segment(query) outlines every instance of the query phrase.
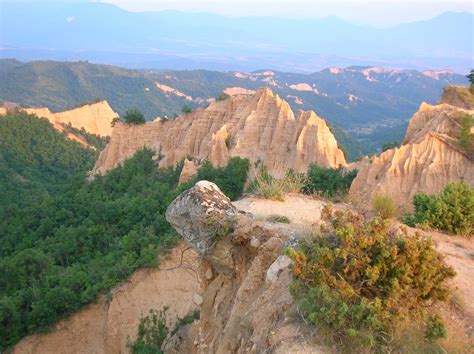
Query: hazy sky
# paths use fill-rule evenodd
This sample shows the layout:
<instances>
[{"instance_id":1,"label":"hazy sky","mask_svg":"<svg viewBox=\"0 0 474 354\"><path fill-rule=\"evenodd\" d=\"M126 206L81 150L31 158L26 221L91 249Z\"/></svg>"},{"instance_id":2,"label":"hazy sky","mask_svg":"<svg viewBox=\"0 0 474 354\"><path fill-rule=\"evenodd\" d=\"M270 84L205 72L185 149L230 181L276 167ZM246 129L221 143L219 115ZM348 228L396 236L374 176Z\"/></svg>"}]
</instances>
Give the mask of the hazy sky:
<instances>
[{"instance_id":1,"label":"hazy sky","mask_svg":"<svg viewBox=\"0 0 474 354\"><path fill-rule=\"evenodd\" d=\"M463 0L385 0L381 1L361 0L292 0L226 0L214 1L192 0L179 0L175 1L165 0L102 0L103 2L112 3L131 11L144 11L170 9L190 11L204 11L236 16L255 15L274 15L288 17L321 17L334 15L350 21L364 24L389 25L417 20L428 19L446 11L467 11L474 12L474 3Z\"/></svg>"},{"instance_id":2,"label":"hazy sky","mask_svg":"<svg viewBox=\"0 0 474 354\"><path fill-rule=\"evenodd\" d=\"M62 3L85 2L92 2L96 1L113 4L129 11L157 11L170 9L197 12L210 12L233 16L265 15L295 18L308 17L324 17L334 15L355 23L382 26L389 26L404 22L428 19L447 11L465 11L474 12L474 2L463 0L291 0L216 0L212 1L206 0L73 0L0 0L0 2L55 2Z\"/></svg>"}]
</instances>

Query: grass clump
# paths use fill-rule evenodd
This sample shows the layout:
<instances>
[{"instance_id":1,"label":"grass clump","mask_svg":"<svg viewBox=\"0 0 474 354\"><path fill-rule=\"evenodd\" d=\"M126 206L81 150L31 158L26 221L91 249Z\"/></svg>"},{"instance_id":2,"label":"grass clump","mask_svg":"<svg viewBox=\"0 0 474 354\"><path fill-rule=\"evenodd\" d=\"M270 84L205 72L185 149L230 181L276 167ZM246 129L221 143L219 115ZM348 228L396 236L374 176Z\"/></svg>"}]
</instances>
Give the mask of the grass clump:
<instances>
[{"instance_id":1,"label":"grass clump","mask_svg":"<svg viewBox=\"0 0 474 354\"><path fill-rule=\"evenodd\" d=\"M382 219L388 219L393 217L395 213L396 209L396 206L394 201L389 195L385 194L377 194L373 197L372 201L372 205L374 209L377 213Z\"/></svg>"},{"instance_id":2,"label":"grass clump","mask_svg":"<svg viewBox=\"0 0 474 354\"><path fill-rule=\"evenodd\" d=\"M290 224L290 221L288 217L279 215L272 215L267 218L267 221L274 223L283 223Z\"/></svg>"},{"instance_id":3,"label":"grass clump","mask_svg":"<svg viewBox=\"0 0 474 354\"><path fill-rule=\"evenodd\" d=\"M331 338L343 340L341 345L346 348L370 348L375 351L389 351L394 334L408 322L423 321L426 306L429 301L445 300L448 293L445 281L455 275L454 270L445 264L442 258L436 251L431 240L420 238L418 234L410 238L404 230L401 234L390 233L388 221L377 218L366 220L349 212L338 211L334 212L327 206L323 211L323 217L329 221L329 226L323 228L321 234L301 243L301 250L288 249L287 253L293 261L293 280L290 291L297 300L303 316L311 324L328 333ZM440 329L430 325L430 332L442 333Z\"/></svg>"},{"instance_id":4,"label":"grass clump","mask_svg":"<svg viewBox=\"0 0 474 354\"><path fill-rule=\"evenodd\" d=\"M414 214L409 214L404 217L404 222L410 226L418 226L432 228L456 234L467 236L472 236L474 233L474 188L464 182L459 183L450 183L437 195L429 195L422 193L415 195L413 201L415 209Z\"/></svg>"},{"instance_id":5,"label":"grass clump","mask_svg":"<svg viewBox=\"0 0 474 354\"><path fill-rule=\"evenodd\" d=\"M271 176L263 165L259 171L252 184L250 185L249 190L258 195L268 199L283 201L285 193L296 193L301 192L304 186L305 182L304 176L291 170L287 172L284 178L279 179Z\"/></svg>"}]
</instances>

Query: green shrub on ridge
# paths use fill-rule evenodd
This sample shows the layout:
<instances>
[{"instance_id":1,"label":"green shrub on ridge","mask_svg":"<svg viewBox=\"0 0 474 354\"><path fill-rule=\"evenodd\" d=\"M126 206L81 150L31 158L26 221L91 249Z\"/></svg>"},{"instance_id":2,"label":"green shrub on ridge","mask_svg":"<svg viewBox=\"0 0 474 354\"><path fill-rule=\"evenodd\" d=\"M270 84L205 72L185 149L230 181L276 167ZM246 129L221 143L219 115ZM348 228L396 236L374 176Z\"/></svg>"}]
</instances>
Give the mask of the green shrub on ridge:
<instances>
[{"instance_id":1,"label":"green shrub on ridge","mask_svg":"<svg viewBox=\"0 0 474 354\"><path fill-rule=\"evenodd\" d=\"M405 230L398 234L394 234L389 231L390 223L380 219L365 220L360 216L340 211L333 212L329 206L323 210L323 217L328 220L330 225L322 229L322 233L302 243L300 250L290 248L287 252L293 262L293 281L290 288L292 295L297 299L299 309L308 322L353 346L371 347L377 352L389 346L393 334L406 323L413 321L423 321L426 305L432 300L445 300L448 292L445 281L455 275L454 270L445 264L442 257L437 253L431 240L407 235ZM429 333L443 333L440 321L436 321L436 332L432 322Z\"/></svg>"},{"instance_id":2,"label":"green shrub on ridge","mask_svg":"<svg viewBox=\"0 0 474 354\"><path fill-rule=\"evenodd\" d=\"M451 233L469 236L472 236L474 232L474 188L464 182L459 183L450 183L437 195L428 195L424 193L416 194L413 199L415 210L414 214L404 216L404 221L407 225L412 226L418 225L441 230Z\"/></svg>"}]
</instances>

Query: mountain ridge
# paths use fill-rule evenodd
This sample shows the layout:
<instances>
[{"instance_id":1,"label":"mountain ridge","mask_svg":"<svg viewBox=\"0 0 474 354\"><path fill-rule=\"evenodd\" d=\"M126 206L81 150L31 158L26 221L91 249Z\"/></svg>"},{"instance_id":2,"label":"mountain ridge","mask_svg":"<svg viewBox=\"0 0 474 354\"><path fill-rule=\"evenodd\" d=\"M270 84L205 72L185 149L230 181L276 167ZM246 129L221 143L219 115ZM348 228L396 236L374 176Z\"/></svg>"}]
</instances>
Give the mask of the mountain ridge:
<instances>
[{"instance_id":1,"label":"mountain ridge","mask_svg":"<svg viewBox=\"0 0 474 354\"><path fill-rule=\"evenodd\" d=\"M463 76L442 71L435 77L417 71L371 67L343 68L332 67L309 74L288 73L271 70L224 72L201 70L192 71L156 70L134 70L85 62L67 62L41 61L26 63L10 60L0 60L0 100L15 102L23 106L47 107L52 111L63 111L79 104L94 101L98 98L107 100L114 111L122 115L130 108L139 108L149 121L165 114L170 118L179 113L184 105L189 105L193 108L205 106L227 88L239 87L250 90L255 90L263 86L269 87L289 102L293 110L314 110L336 128L334 132L339 142L347 148L352 160L363 154L375 153L386 140L401 140L409 118L418 108L422 100L434 104L439 100L443 86L452 83L466 83L467 79ZM344 132L337 128L344 127Z\"/></svg>"}]
</instances>

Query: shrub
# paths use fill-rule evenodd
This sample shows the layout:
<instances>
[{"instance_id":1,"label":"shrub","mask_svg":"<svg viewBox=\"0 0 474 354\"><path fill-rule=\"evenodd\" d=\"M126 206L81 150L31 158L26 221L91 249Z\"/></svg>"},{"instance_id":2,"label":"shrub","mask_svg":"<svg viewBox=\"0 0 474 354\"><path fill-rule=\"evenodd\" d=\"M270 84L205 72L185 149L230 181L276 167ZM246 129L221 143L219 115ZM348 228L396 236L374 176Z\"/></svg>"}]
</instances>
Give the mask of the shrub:
<instances>
[{"instance_id":1,"label":"shrub","mask_svg":"<svg viewBox=\"0 0 474 354\"><path fill-rule=\"evenodd\" d=\"M140 125L145 123L145 118L143 114L137 109L133 109L126 111L126 112L123 118L124 122L128 124Z\"/></svg>"},{"instance_id":2,"label":"shrub","mask_svg":"<svg viewBox=\"0 0 474 354\"><path fill-rule=\"evenodd\" d=\"M114 117L111 122L111 127L115 127L116 124L120 122L120 118L118 117Z\"/></svg>"},{"instance_id":3,"label":"shrub","mask_svg":"<svg viewBox=\"0 0 474 354\"><path fill-rule=\"evenodd\" d=\"M388 219L393 217L395 213L396 207L395 203L391 197L389 195L385 194L377 194L373 197L372 201L372 205L374 209L382 219Z\"/></svg>"},{"instance_id":4,"label":"shrub","mask_svg":"<svg viewBox=\"0 0 474 354\"><path fill-rule=\"evenodd\" d=\"M474 232L474 189L465 182L459 183L449 183L439 195L429 195L422 193L415 195L413 201L415 212L414 214L405 216L404 222L411 226L421 225L461 235L472 236Z\"/></svg>"},{"instance_id":5,"label":"shrub","mask_svg":"<svg viewBox=\"0 0 474 354\"><path fill-rule=\"evenodd\" d=\"M447 332L444 326L444 324L440 316L439 315L435 315L428 319L428 320L426 324L426 329L425 336L428 340L432 341L441 338L446 338L447 336Z\"/></svg>"},{"instance_id":6,"label":"shrub","mask_svg":"<svg viewBox=\"0 0 474 354\"><path fill-rule=\"evenodd\" d=\"M320 167L314 164L311 164L308 169L307 176L303 190L307 194L312 194L317 193L327 197L334 197L338 194L347 194L351 184L358 171L354 170L345 173L341 168L336 169Z\"/></svg>"},{"instance_id":7,"label":"shrub","mask_svg":"<svg viewBox=\"0 0 474 354\"><path fill-rule=\"evenodd\" d=\"M168 335L169 331L166 325L165 315L167 308L161 311L151 309L149 315L141 319L139 326L137 339L132 345L132 352L135 354L163 354L162 347L164 342Z\"/></svg>"},{"instance_id":8,"label":"shrub","mask_svg":"<svg viewBox=\"0 0 474 354\"><path fill-rule=\"evenodd\" d=\"M189 313L184 317L183 318L179 318L176 323L175 328L171 331L170 336L172 336L177 333L180 329L187 325L192 323L200 318L200 311L196 309L196 310L193 311Z\"/></svg>"},{"instance_id":9,"label":"shrub","mask_svg":"<svg viewBox=\"0 0 474 354\"><path fill-rule=\"evenodd\" d=\"M268 221L272 223L284 223L289 224L290 222L291 221L287 218L289 217L278 215L272 215L268 217L267 220Z\"/></svg>"},{"instance_id":10,"label":"shrub","mask_svg":"<svg viewBox=\"0 0 474 354\"><path fill-rule=\"evenodd\" d=\"M474 116L469 114L465 114L459 119L460 127L460 131L458 141L459 146L465 151L466 151L471 158L474 158L474 134L471 133L471 130L474 125Z\"/></svg>"},{"instance_id":11,"label":"shrub","mask_svg":"<svg viewBox=\"0 0 474 354\"><path fill-rule=\"evenodd\" d=\"M190 106L186 105L184 107L183 105L182 112L182 113L187 114L192 112L192 108Z\"/></svg>"},{"instance_id":12,"label":"shrub","mask_svg":"<svg viewBox=\"0 0 474 354\"><path fill-rule=\"evenodd\" d=\"M302 191L305 183L303 175L297 173L292 170L288 171L284 178L279 179L272 177L264 166L261 166L259 172L250 186L249 189L254 193L268 199L280 200L280 201L284 200L284 195L287 193L297 193Z\"/></svg>"},{"instance_id":13,"label":"shrub","mask_svg":"<svg viewBox=\"0 0 474 354\"><path fill-rule=\"evenodd\" d=\"M223 101L231 98L232 97L228 94L224 92L221 92L217 98L216 97L216 101Z\"/></svg>"},{"instance_id":14,"label":"shrub","mask_svg":"<svg viewBox=\"0 0 474 354\"><path fill-rule=\"evenodd\" d=\"M225 140L225 144L228 150L230 150L232 147L234 143L234 140L232 136L228 135Z\"/></svg>"},{"instance_id":15,"label":"shrub","mask_svg":"<svg viewBox=\"0 0 474 354\"><path fill-rule=\"evenodd\" d=\"M205 161L199 170L195 178L191 183L195 183L198 180L207 180L215 183L222 191L225 194L233 201L242 195L248 172L250 165L248 159L243 159L239 157L234 157L228 160L228 164L222 168L214 168L209 161Z\"/></svg>"},{"instance_id":16,"label":"shrub","mask_svg":"<svg viewBox=\"0 0 474 354\"><path fill-rule=\"evenodd\" d=\"M390 149L396 148L400 146L401 145L397 142L395 141L389 141L391 142L387 142L382 145L382 152L384 152Z\"/></svg>"},{"instance_id":17,"label":"shrub","mask_svg":"<svg viewBox=\"0 0 474 354\"><path fill-rule=\"evenodd\" d=\"M293 279L290 289L293 296L297 299L303 315L310 323L348 342L379 349L387 345L393 333L409 320L418 320L423 318L423 309L429 300L445 300L448 290L444 284L445 280L454 276L454 270L445 264L441 256L436 252L430 239L424 239L417 235L410 237L404 229L399 235L389 231L389 222L377 218L366 220L349 212L333 211L327 206L323 211L323 215L329 222L329 226L322 228L322 234L303 242L300 250L288 249L287 253L293 261L292 271Z\"/></svg>"}]
</instances>

